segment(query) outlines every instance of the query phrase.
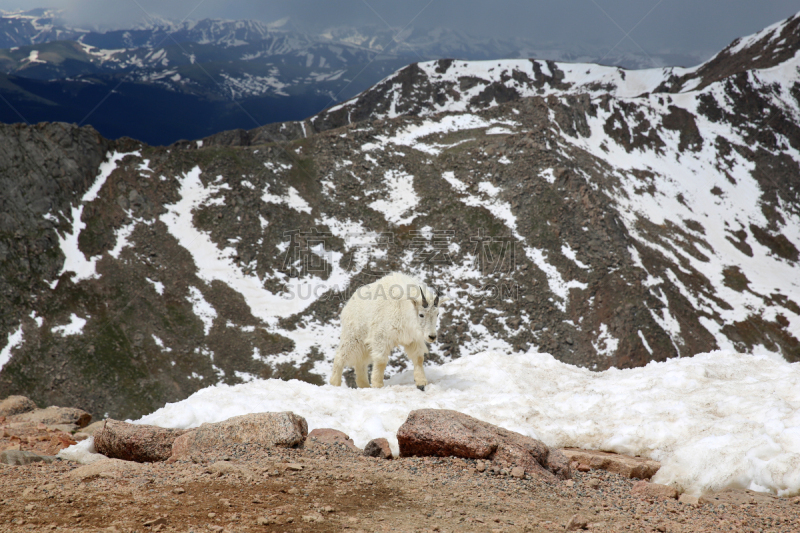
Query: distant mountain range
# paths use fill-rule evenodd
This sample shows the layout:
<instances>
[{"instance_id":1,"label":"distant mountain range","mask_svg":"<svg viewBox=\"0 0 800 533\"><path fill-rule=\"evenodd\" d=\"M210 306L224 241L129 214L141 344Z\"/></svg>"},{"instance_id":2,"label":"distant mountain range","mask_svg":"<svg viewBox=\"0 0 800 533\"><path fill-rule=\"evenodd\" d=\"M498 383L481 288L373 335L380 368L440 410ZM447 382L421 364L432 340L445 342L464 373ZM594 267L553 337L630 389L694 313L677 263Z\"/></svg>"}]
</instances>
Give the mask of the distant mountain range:
<instances>
[{"instance_id":1,"label":"distant mountain range","mask_svg":"<svg viewBox=\"0 0 800 533\"><path fill-rule=\"evenodd\" d=\"M220 131L238 128L249 129L269 123L303 119L367 89L396 70L412 62L443 58L476 60L506 58L537 58L573 62L597 62L631 68L697 63L700 58L681 56L608 55L575 47L544 46L522 39L484 39L447 29L421 30L411 27L401 33L386 27L336 27L314 34L299 31L286 19L269 24L253 21L202 20L179 23L158 19L129 29L100 32L65 26L56 11L40 9L18 13L4 13L0 21L0 82L0 123L55 121L90 124L107 138L132 137L158 146L184 139L198 139Z\"/></svg>"}]
</instances>

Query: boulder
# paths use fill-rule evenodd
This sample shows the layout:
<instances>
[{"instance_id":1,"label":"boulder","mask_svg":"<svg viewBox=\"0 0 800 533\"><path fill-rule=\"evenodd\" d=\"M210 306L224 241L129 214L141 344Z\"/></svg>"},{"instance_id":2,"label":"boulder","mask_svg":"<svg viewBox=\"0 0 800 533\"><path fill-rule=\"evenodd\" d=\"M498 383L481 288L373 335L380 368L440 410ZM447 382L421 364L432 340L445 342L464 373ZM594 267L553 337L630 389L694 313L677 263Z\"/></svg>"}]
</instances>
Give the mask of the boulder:
<instances>
[{"instance_id":1,"label":"boulder","mask_svg":"<svg viewBox=\"0 0 800 533\"><path fill-rule=\"evenodd\" d=\"M218 423L207 423L178 437L173 443L172 452L174 457L182 456L197 452L203 452L221 448L229 444L248 443L266 446L295 447L301 447L304 443L308 432L306 419L289 412L279 412L277 413L257 413L234 417Z\"/></svg>"},{"instance_id":2,"label":"boulder","mask_svg":"<svg viewBox=\"0 0 800 533\"><path fill-rule=\"evenodd\" d=\"M561 450L550 450L547 457L547 468L559 478L564 479L571 479L571 468L570 464L571 462Z\"/></svg>"},{"instance_id":3,"label":"boulder","mask_svg":"<svg viewBox=\"0 0 800 533\"><path fill-rule=\"evenodd\" d=\"M634 484L631 490L631 494L642 499L678 499L678 491L673 487L641 480Z\"/></svg>"},{"instance_id":4,"label":"boulder","mask_svg":"<svg viewBox=\"0 0 800 533\"><path fill-rule=\"evenodd\" d=\"M619 474L629 478L642 479L649 479L660 469L660 463L654 460L609 452L568 448L559 450L570 461L585 465L593 469L600 469Z\"/></svg>"},{"instance_id":5,"label":"boulder","mask_svg":"<svg viewBox=\"0 0 800 533\"><path fill-rule=\"evenodd\" d=\"M50 406L44 409L38 409L15 416L14 420L35 423L41 423L49 426L68 425L66 426L74 425L80 428L87 426L92 418L90 414L80 409Z\"/></svg>"},{"instance_id":6,"label":"boulder","mask_svg":"<svg viewBox=\"0 0 800 533\"><path fill-rule=\"evenodd\" d=\"M77 468L67 473L66 476L71 479L80 480L90 479L95 477L112 478L124 477L127 475L135 474L143 468L139 463L126 461L115 459L104 459Z\"/></svg>"},{"instance_id":7,"label":"boulder","mask_svg":"<svg viewBox=\"0 0 800 533\"><path fill-rule=\"evenodd\" d=\"M406 421L399 429L397 435L401 457L416 456L452 456L473 459L488 459L498 466L508 467L519 466L529 475L552 479L554 475L548 468L548 460L549 450L545 444L537 440L476 419L465 414L450 410L424 409L411 412ZM556 475L562 478L569 477L569 464L566 469L560 468Z\"/></svg>"},{"instance_id":8,"label":"boulder","mask_svg":"<svg viewBox=\"0 0 800 533\"><path fill-rule=\"evenodd\" d=\"M392 459L393 455L390 448L389 442L384 438L377 438L369 441L365 447L364 451L364 455L377 458L386 459Z\"/></svg>"},{"instance_id":9,"label":"boulder","mask_svg":"<svg viewBox=\"0 0 800 533\"><path fill-rule=\"evenodd\" d=\"M362 453L361 449L355 446L354 442L348 435L341 431L329 428L318 428L311 431L306 438L305 447L310 450L319 445L333 445L343 447L355 452Z\"/></svg>"},{"instance_id":10,"label":"boulder","mask_svg":"<svg viewBox=\"0 0 800 533\"><path fill-rule=\"evenodd\" d=\"M55 456L43 455L31 451L11 450L7 450L0 453L0 463L11 465L26 465L38 462L52 463L55 459Z\"/></svg>"},{"instance_id":11,"label":"boulder","mask_svg":"<svg viewBox=\"0 0 800 533\"><path fill-rule=\"evenodd\" d=\"M18 396L10 396L1 401L0 402L0 416L12 416L28 412L37 409L36 403L24 396Z\"/></svg>"},{"instance_id":12,"label":"boulder","mask_svg":"<svg viewBox=\"0 0 800 533\"><path fill-rule=\"evenodd\" d=\"M138 462L153 462L167 460L172 454L172 448L174 440L188 431L181 429L168 429L155 426L131 424L111 419L107 419L101 430L94 432L94 445L96 450L107 457Z\"/></svg>"}]
</instances>

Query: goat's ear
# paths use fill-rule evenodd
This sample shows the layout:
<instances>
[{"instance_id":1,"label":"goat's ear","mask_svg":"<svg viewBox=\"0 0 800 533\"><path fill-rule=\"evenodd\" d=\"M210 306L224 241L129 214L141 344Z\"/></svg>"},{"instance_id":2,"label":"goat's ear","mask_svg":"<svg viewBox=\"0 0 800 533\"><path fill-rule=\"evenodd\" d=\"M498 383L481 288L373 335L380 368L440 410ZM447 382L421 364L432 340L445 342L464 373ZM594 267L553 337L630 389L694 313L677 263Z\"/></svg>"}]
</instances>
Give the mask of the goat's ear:
<instances>
[{"instance_id":1,"label":"goat's ear","mask_svg":"<svg viewBox=\"0 0 800 533\"><path fill-rule=\"evenodd\" d=\"M439 304L440 304L447 302L452 300L449 297L445 296L440 296L439 299Z\"/></svg>"}]
</instances>

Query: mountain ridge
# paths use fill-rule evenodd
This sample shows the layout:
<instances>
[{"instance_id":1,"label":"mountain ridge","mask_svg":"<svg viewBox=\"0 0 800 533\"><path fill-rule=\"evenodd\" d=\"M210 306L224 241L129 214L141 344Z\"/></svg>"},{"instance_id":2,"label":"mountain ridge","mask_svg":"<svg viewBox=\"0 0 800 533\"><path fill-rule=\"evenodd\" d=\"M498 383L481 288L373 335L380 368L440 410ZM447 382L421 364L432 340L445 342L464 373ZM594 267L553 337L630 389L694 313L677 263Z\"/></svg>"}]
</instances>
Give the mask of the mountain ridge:
<instances>
[{"instance_id":1,"label":"mountain ridge","mask_svg":"<svg viewBox=\"0 0 800 533\"><path fill-rule=\"evenodd\" d=\"M0 17L0 47L5 34L7 48L0 51L0 69L7 77L0 88L0 94L10 105L0 107L0 121L8 123L50 121L90 123L108 138L136 137L151 144L166 145L181 139L197 139L216 132L308 117L340 100L354 96L410 62L450 57L474 60L502 57L536 57L575 61L605 60L638 67L663 62L657 55L634 57L626 52L601 58L593 50L564 44L541 45L522 38L501 39L476 37L445 28L423 29L411 27L401 30L382 26L337 27L315 32L301 31L286 20L269 24L253 21L207 19L192 21L149 20L131 28L102 31L70 28L59 22L57 11L37 11ZM152 128L148 133L146 125L167 118L177 126ZM204 105L212 107L214 119L201 119ZM185 96L185 106L174 106L175 95ZM77 84L95 85L99 96ZM29 79L48 83L30 83ZM133 115L127 110L138 108Z\"/></svg>"},{"instance_id":2,"label":"mountain ridge","mask_svg":"<svg viewBox=\"0 0 800 533\"><path fill-rule=\"evenodd\" d=\"M0 318L0 394L23 393L41 404L68 404L117 417L136 417L209 385L242 383L258 378L300 379L320 385L329 370L336 344L339 310L349 291L392 269L410 272L448 292L454 302L441 314L440 342L431 346L429 366L479 351L547 352L564 362L592 369L625 368L721 349L800 361L800 291L798 271L800 240L800 78L797 53L762 70L736 71L720 80L695 76L674 93L664 84L688 73L674 68L639 71L532 60L423 62L399 70L365 92L306 120L222 133L158 148L130 139L106 140L91 128L60 124L2 125L0 245L2 314ZM403 371L406 360L395 353L388 372ZM771 29L769 36L797 23L794 16ZM763 49L765 37L741 41Z\"/></svg>"}]
</instances>

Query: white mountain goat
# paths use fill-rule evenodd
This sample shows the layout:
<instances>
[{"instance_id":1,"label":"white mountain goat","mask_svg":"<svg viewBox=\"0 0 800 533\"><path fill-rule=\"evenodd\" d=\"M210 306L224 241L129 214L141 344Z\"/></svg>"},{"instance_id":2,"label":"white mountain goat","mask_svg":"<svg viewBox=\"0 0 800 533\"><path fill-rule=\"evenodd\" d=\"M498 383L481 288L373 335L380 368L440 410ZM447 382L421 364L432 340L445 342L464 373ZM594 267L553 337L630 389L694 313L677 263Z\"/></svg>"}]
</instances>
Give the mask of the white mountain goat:
<instances>
[{"instance_id":1,"label":"white mountain goat","mask_svg":"<svg viewBox=\"0 0 800 533\"><path fill-rule=\"evenodd\" d=\"M372 363L371 387L376 388L383 387L384 373L392 348L402 346L414 366L414 378L418 389L423 390L427 383L423 368L424 357L427 352L426 342L435 342L437 335L437 323L440 303L446 300L423 286L413 277L400 273L392 273L371 284L365 285L356 290L344 307L341 314L341 331L340 344L335 356L330 383L335 386L341 386L343 368L347 366L355 368L357 387L362 388L371 386L367 376L367 366Z\"/></svg>"}]
</instances>

